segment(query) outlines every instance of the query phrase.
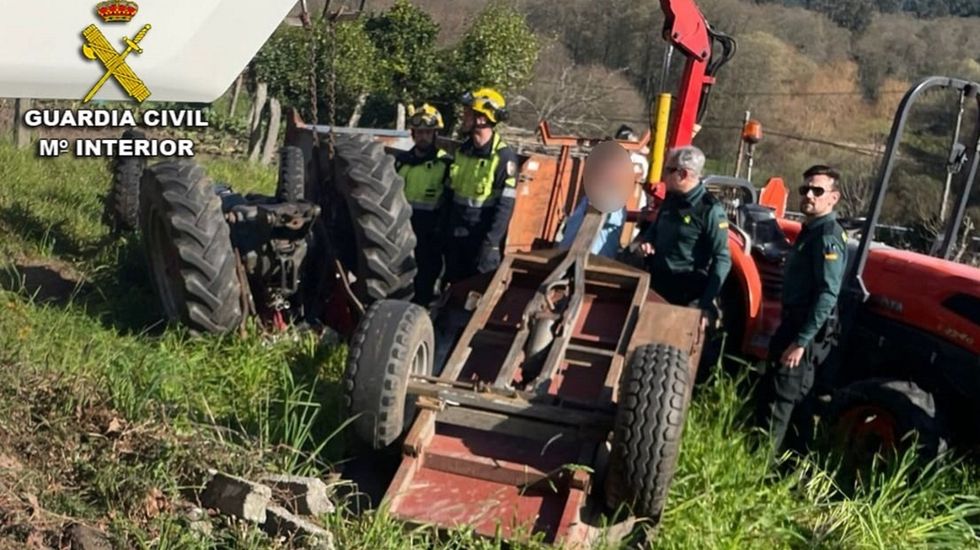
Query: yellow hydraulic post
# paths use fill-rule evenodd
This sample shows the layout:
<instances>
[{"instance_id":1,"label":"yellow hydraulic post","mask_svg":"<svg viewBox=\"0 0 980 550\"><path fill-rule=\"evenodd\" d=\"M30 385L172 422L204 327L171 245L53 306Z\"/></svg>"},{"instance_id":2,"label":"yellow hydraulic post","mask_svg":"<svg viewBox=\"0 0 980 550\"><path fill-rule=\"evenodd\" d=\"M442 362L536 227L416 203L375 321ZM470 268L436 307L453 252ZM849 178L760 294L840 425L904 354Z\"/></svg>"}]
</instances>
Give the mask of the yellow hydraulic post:
<instances>
[{"instance_id":1,"label":"yellow hydraulic post","mask_svg":"<svg viewBox=\"0 0 980 550\"><path fill-rule=\"evenodd\" d=\"M650 147L649 158L650 167L647 174L647 184L652 185L660 181L663 169L668 128L672 97L670 93L661 93L657 99L655 110L655 118L652 122L653 131L653 142Z\"/></svg>"}]
</instances>

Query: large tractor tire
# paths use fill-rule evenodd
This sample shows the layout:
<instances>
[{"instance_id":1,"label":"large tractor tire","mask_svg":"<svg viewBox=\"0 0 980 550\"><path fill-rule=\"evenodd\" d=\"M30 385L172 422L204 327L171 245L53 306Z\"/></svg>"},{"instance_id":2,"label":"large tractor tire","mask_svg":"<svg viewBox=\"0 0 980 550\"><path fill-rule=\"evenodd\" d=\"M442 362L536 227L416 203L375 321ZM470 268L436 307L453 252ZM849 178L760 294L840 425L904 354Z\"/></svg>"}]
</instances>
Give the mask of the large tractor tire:
<instances>
[{"instance_id":1,"label":"large tractor tire","mask_svg":"<svg viewBox=\"0 0 980 550\"><path fill-rule=\"evenodd\" d=\"M639 348L634 352L621 383L609 467L605 482L606 500L608 505L614 508L621 503L629 506L633 514L658 522L665 506L669 487L676 469L690 394L689 359L686 353L671 346L662 344L651 344Z\"/></svg>"},{"instance_id":2,"label":"large tractor tire","mask_svg":"<svg viewBox=\"0 0 980 550\"><path fill-rule=\"evenodd\" d=\"M398 439L415 416L415 403L407 398L407 387L410 375L432 375L434 344L433 326L427 312L418 305L398 300L381 300L373 303L365 313L351 341L344 381L344 401L350 415L354 417L352 424L356 438L375 450L384 449Z\"/></svg>"},{"instance_id":3,"label":"large tractor tire","mask_svg":"<svg viewBox=\"0 0 980 550\"><path fill-rule=\"evenodd\" d=\"M919 459L929 460L944 452L947 447L943 423L937 412L936 404L932 395L911 381L878 378L854 382L834 392L830 404L820 420L829 430L828 436L835 446L843 452L850 466L864 467L870 464L875 454L883 454L906 451L917 437Z\"/></svg>"},{"instance_id":4,"label":"large tractor tire","mask_svg":"<svg viewBox=\"0 0 980 550\"><path fill-rule=\"evenodd\" d=\"M236 268L237 259L231 243L229 228L223 216L220 199L214 192L212 182L206 176L203 168L190 161L165 161L146 168L142 181L140 221L152 280L167 320L182 323L194 333L226 333L238 327L242 319L241 287Z\"/></svg>"},{"instance_id":5,"label":"large tractor tire","mask_svg":"<svg viewBox=\"0 0 980 550\"><path fill-rule=\"evenodd\" d=\"M140 190L140 184L143 172L146 166L146 159L135 157L115 157L112 161L111 167L112 175L112 185L106 200L103 222L115 232L125 232L134 231L139 228ZM122 139L142 139L146 136L139 130L130 129L123 132Z\"/></svg>"},{"instance_id":6,"label":"large tractor tire","mask_svg":"<svg viewBox=\"0 0 980 550\"><path fill-rule=\"evenodd\" d=\"M299 201L305 199L305 158L301 148L293 146L284 146L280 151L279 174L276 193L277 200L287 202Z\"/></svg>"},{"instance_id":7,"label":"large tractor tire","mask_svg":"<svg viewBox=\"0 0 980 550\"><path fill-rule=\"evenodd\" d=\"M352 287L359 300L367 304L380 299L410 300L414 293L414 280L417 270L414 254L416 239L411 226L411 207L404 195L404 182L395 170L393 159L386 154L382 145L363 136L349 136L337 135L335 146L335 190L339 195L332 223L331 245L339 250L342 263L354 276Z\"/></svg>"}]
</instances>

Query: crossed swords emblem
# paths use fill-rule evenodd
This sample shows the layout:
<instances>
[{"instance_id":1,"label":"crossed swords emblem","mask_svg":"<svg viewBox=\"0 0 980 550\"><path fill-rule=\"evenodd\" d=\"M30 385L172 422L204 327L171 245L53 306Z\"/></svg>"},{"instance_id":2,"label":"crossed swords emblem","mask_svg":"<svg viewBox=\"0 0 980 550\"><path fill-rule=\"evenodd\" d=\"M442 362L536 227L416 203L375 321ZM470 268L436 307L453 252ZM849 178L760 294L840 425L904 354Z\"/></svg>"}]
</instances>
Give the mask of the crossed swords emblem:
<instances>
[{"instance_id":1,"label":"crossed swords emblem","mask_svg":"<svg viewBox=\"0 0 980 550\"><path fill-rule=\"evenodd\" d=\"M107 81L113 76L130 97L141 103L151 95L150 90L125 62L126 58L133 50L140 55L143 51L139 45L152 26L146 24L131 41L127 36L122 38L127 47L122 53L117 52L98 28L94 25L90 25L83 30L82 34L87 42L82 47L82 52L85 57L91 60L99 60L107 71L83 99L83 103L89 102Z\"/></svg>"}]
</instances>

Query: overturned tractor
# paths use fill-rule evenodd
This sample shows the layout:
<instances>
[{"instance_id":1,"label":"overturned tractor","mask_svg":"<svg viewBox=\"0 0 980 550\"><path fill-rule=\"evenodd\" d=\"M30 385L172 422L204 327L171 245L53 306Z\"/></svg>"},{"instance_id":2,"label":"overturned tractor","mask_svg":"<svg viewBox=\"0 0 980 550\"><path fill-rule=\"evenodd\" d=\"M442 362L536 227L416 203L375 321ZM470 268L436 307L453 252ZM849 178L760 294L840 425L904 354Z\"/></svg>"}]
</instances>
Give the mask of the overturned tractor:
<instances>
[{"instance_id":1,"label":"overturned tractor","mask_svg":"<svg viewBox=\"0 0 980 550\"><path fill-rule=\"evenodd\" d=\"M411 207L404 198L402 181L381 144L364 136L331 135L332 151L308 132L306 138L281 149L279 177L275 196L239 193L227 184L212 181L201 166L186 160L166 160L148 165L143 158L118 159L113 166L114 181L107 203L107 220L118 229L141 229L152 282L167 321L180 323L195 333L223 333L236 329L249 317L257 317L266 327L281 328L287 323L311 326L328 325L347 335L370 303L384 298L411 299L416 268L414 256L415 237L410 224Z\"/></svg>"}]
</instances>

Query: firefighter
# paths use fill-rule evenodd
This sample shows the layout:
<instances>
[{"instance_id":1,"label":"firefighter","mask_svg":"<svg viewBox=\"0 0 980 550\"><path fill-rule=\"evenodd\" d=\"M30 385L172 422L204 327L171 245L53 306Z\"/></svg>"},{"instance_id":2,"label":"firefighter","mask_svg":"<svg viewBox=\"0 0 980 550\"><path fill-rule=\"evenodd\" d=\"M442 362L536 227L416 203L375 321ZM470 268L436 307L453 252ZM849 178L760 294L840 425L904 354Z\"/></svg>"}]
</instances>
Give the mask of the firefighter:
<instances>
[{"instance_id":1,"label":"firefighter","mask_svg":"<svg viewBox=\"0 0 980 550\"><path fill-rule=\"evenodd\" d=\"M770 341L768 365L759 386L757 417L760 424L769 429L775 452L780 453L786 450L805 452L812 436L813 426L813 400L812 391L817 367L812 356L812 346L815 340L820 340L835 309L844 271L846 234L835 218L834 208L840 199L839 173L829 166L815 165L803 173L804 183L799 189L801 211L807 218L787 258L784 273L781 324Z\"/></svg>"},{"instance_id":2,"label":"firefighter","mask_svg":"<svg viewBox=\"0 0 980 550\"><path fill-rule=\"evenodd\" d=\"M708 369L702 367L716 363L720 350L720 334L716 331L719 314L717 299L731 266L731 258L728 246L728 219L722 206L700 180L705 161L704 153L694 145L669 150L663 170L663 176L667 192L656 219L640 236L638 251L646 258L653 289L671 304L698 307L701 311L701 328L707 331L707 339L702 353L699 371L703 376Z\"/></svg>"},{"instance_id":3,"label":"firefighter","mask_svg":"<svg viewBox=\"0 0 980 550\"><path fill-rule=\"evenodd\" d=\"M412 207L411 224L417 239L415 253L418 269L415 281L415 302L427 307L433 299L435 286L444 265L442 252L448 207L447 200L447 189L451 157L436 145L436 133L444 127L443 119L437 108L425 103L418 110L410 106L408 123L414 143L412 149L396 156L396 169L405 182L405 195Z\"/></svg>"},{"instance_id":4,"label":"firefighter","mask_svg":"<svg viewBox=\"0 0 980 550\"><path fill-rule=\"evenodd\" d=\"M476 274L494 271L501 261L501 251L514 206L516 191L517 155L503 140L495 130L496 125L507 118L505 100L499 92L489 88L482 88L465 94L462 98L463 114L461 131L468 136L457 151L450 172L451 188L453 192L453 203L451 207L449 239L446 258L446 280L453 283Z\"/></svg>"}]
</instances>

